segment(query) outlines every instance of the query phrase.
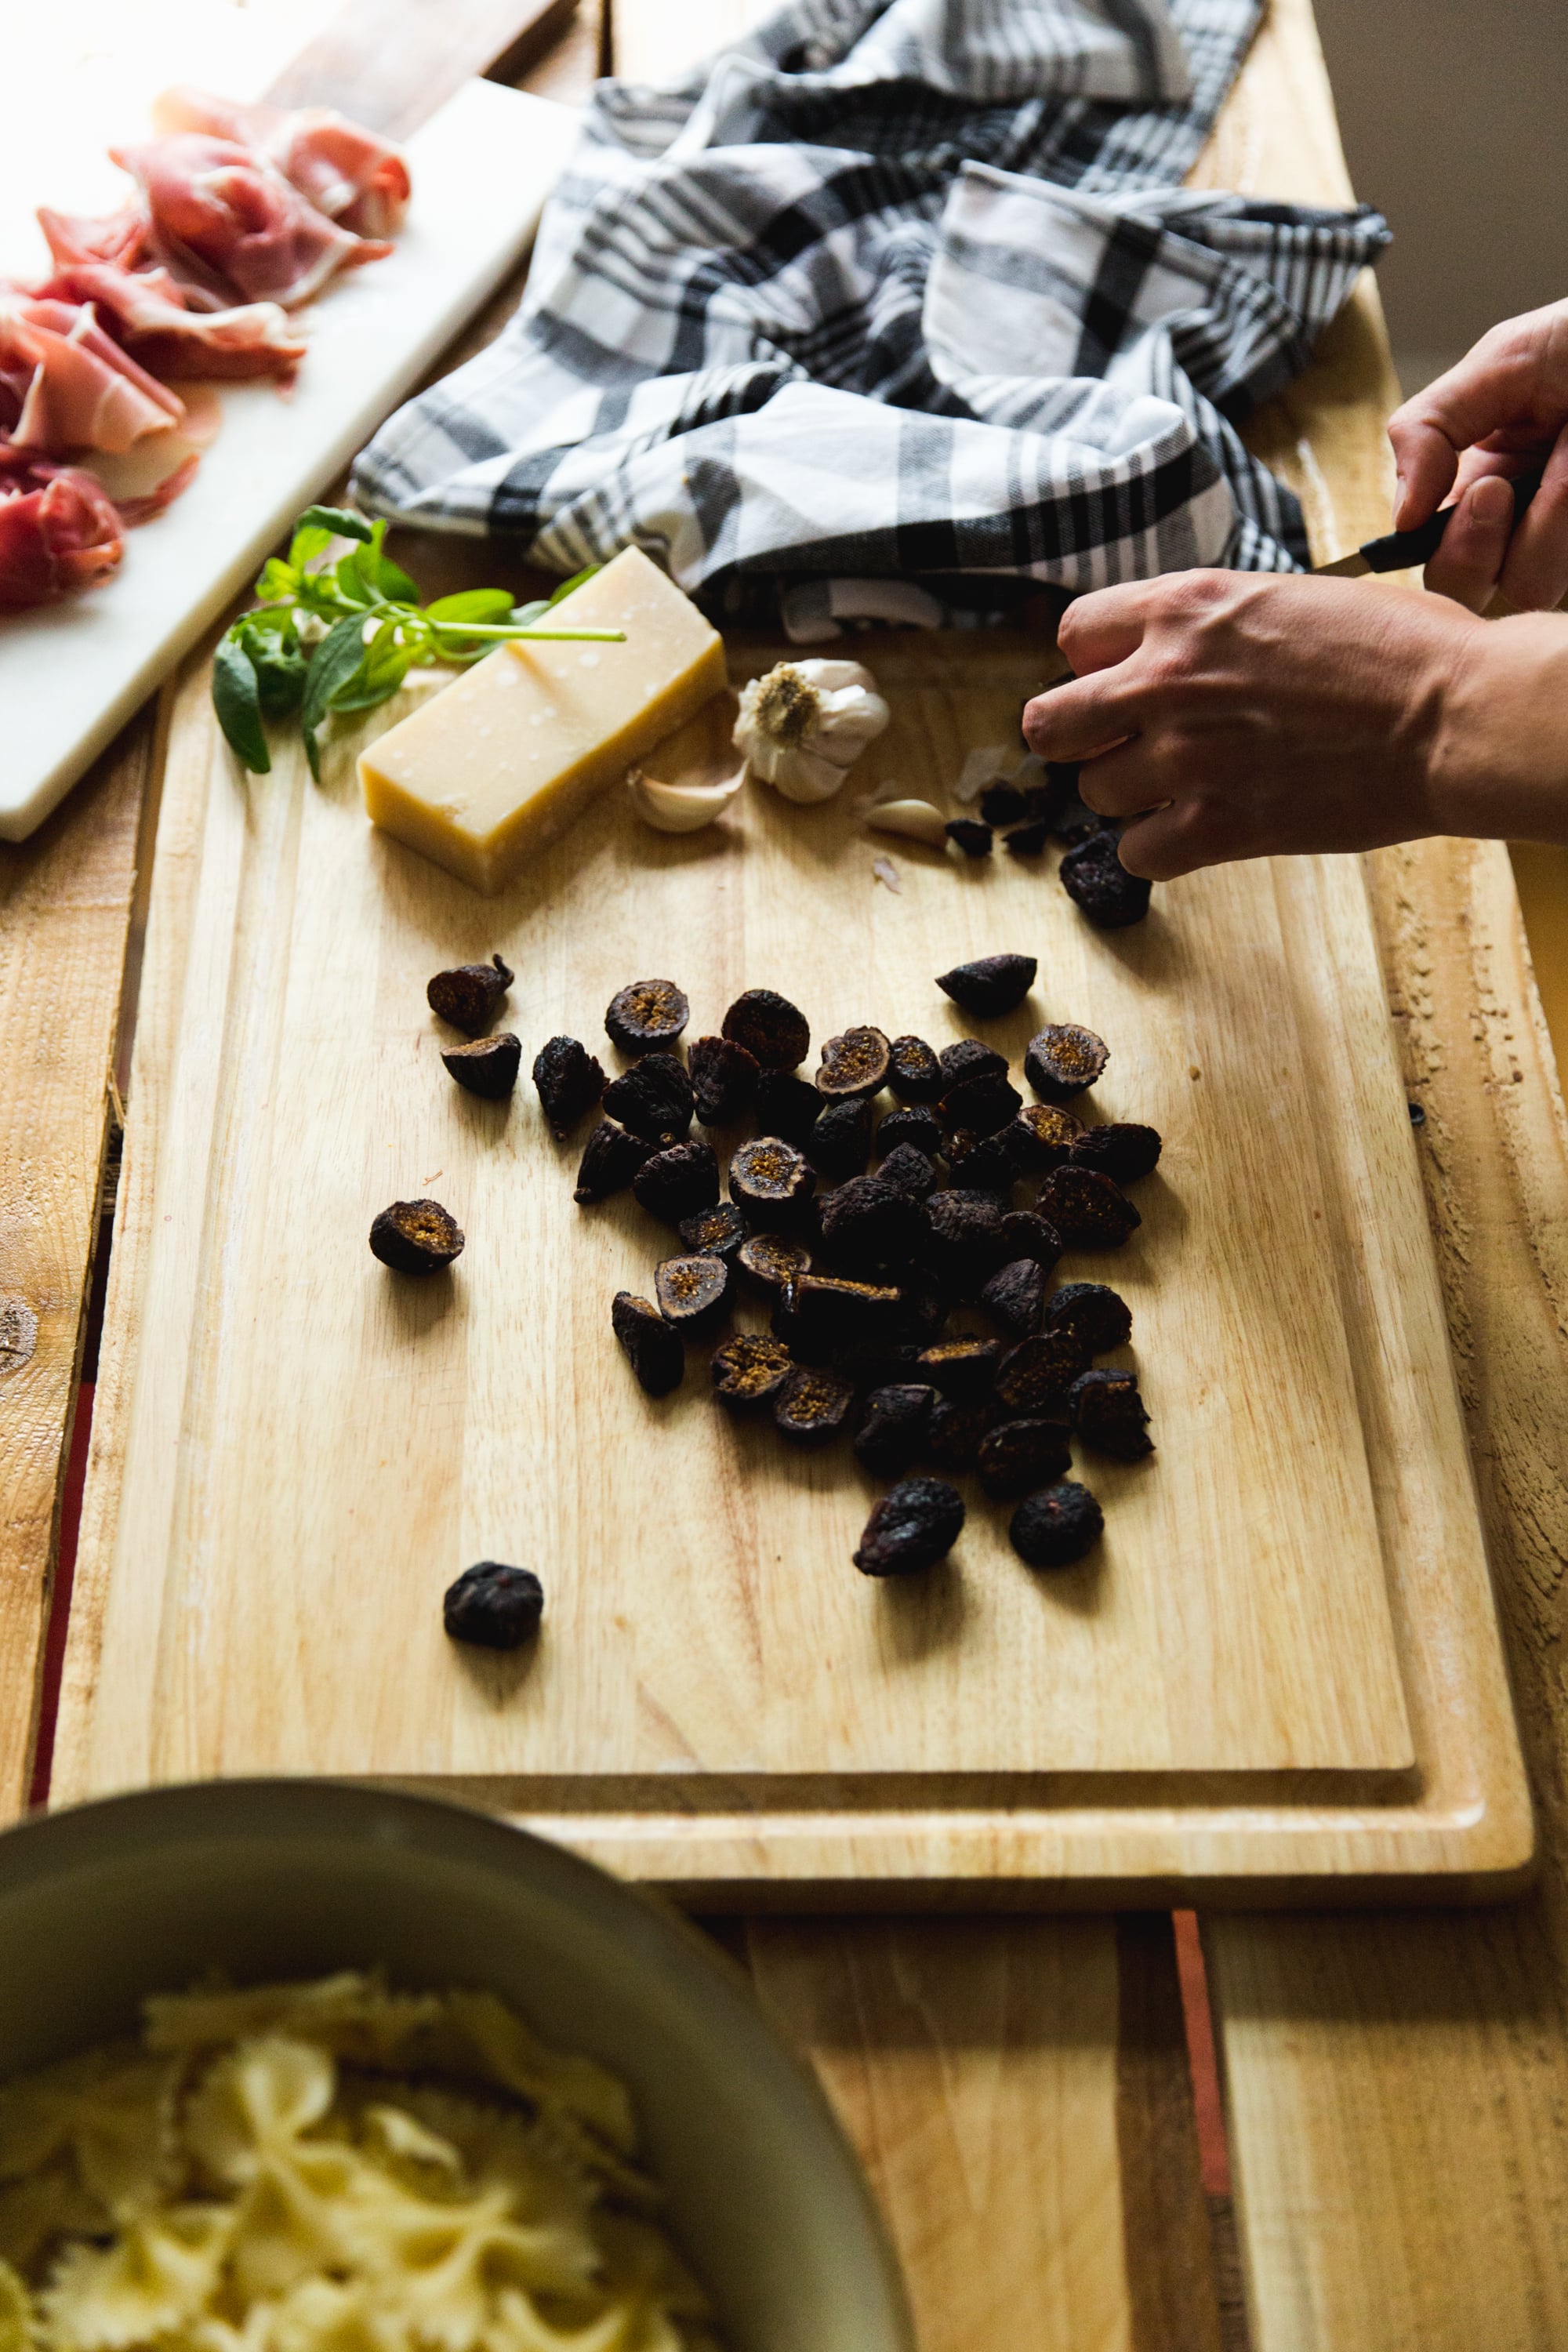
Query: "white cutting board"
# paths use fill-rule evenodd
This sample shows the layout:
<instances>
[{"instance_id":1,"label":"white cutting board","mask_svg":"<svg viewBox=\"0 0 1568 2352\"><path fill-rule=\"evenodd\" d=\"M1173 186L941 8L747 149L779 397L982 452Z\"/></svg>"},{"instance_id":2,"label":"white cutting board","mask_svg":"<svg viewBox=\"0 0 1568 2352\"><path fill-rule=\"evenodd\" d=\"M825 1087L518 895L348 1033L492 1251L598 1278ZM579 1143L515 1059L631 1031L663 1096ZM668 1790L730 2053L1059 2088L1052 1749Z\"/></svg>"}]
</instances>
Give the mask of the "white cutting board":
<instances>
[{"instance_id":1,"label":"white cutting board","mask_svg":"<svg viewBox=\"0 0 1568 2352\"><path fill-rule=\"evenodd\" d=\"M478 79L468 84L406 143L415 194L394 255L341 279L303 313L310 344L292 394L284 399L267 383L222 388L223 425L192 487L163 518L127 534L121 569L107 585L53 607L0 618L0 839L23 840L40 824L129 716L254 572L299 510L319 494L521 257L578 132L576 110ZM36 201L55 201L56 188L39 186Z\"/></svg>"}]
</instances>

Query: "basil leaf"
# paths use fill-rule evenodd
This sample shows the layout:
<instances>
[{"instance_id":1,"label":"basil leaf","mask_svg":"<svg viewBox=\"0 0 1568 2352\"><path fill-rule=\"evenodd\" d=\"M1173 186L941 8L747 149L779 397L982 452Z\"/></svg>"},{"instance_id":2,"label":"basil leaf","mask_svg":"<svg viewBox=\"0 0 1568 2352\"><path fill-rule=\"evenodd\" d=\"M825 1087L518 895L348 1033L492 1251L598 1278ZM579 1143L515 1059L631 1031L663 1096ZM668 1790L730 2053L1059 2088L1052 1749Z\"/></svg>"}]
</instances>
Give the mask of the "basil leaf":
<instances>
[{"instance_id":1,"label":"basil leaf","mask_svg":"<svg viewBox=\"0 0 1568 2352\"><path fill-rule=\"evenodd\" d=\"M554 605L595 574L603 566L595 562L585 567L556 587L548 600L548 605Z\"/></svg>"},{"instance_id":2,"label":"basil leaf","mask_svg":"<svg viewBox=\"0 0 1568 2352\"><path fill-rule=\"evenodd\" d=\"M306 612L325 618L341 616L343 600L339 596L332 573L329 572L308 572L301 576L296 604Z\"/></svg>"},{"instance_id":3,"label":"basil leaf","mask_svg":"<svg viewBox=\"0 0 1568 2352\"><path fill-rule=\"evenodd\" d=\"M315 523L296 527L290 541L288 555L288 564L297 572L301 571L310 561L325 551L333 535L324 527Z\"/></svg>"},{"instance_id":4,"label":"basil leaf","mask_svg":"<svg viewBox=\"0 0 1568 2352\"><path fill-rule=\"evenodd\" d=\"M316 726L326 714L333 694L349 680L361 667L364 656L363 617L356 614L342 617L321 641L310 658L301 715L306 728Z\"/></svg>"},{"instance_id":5,"label":"basil leaf","mask_svg":"<svg viewBox=\"0 0 1568 2352\"><path fill-rule=\"evenodd\" d=\"M375 598L375 590L366 583L360 568L360 550L356 549L342 558L331 567L331 575L340 598L367 612Z\"/></svg>"},{"instance_id":6,"label":"basil leaf","mask_svg":"<svg viewBox=\"0 0 1568 2352\"><path fill-rule=\"evenodd\" d=\"M382 593L393 601L418 606L419 592L416 583L392 560L384 555L380 561L378 579Z\"/></svg>"},{"instance_id":7,"label":"basil leaf","mask_svg":"<svg viewBox=\"0 0 1568 2352\"><path fill-rule=\"evenodd\" d=\"M275 605L255 611L244 616L227 634L233 640L241 645L258 665L279 652L291 649L294 643L293 606Z\"/></svg>"},{"instance_id":8,"label":"basil leaf","mask_svg":"<svg viewBox=\"0 0 1568 2352\"><path fill-rule=\"evenodd\" d=\"M513 609L510 617L518 625L527 625L539 620L549 608L551 599L537 599Z\"/></svg>"},{"instance_id":9,"label":"basil leaf","mask_svg":"<svg viewBox=\"0 0 1568 2352\"><path fill-rule=\"evenodd\" d=\"M325 530L329 534L367 543L373 539L373 527L365 519L350 510L313 504L300 514L294 527L297 532L313 526Z\"/></svg>"},{"instance_id":10,"label":"basil leaf","mask_svg":"<svg viewBox=\"0 0 1568 2352\"><path fill-rule=\"evenodd\" d=\"M320 782L320 749L317 731L326 716L334 696L347 687L364 664L363 621L359 614L352 614L338 621L315 649L308 667L300 713L301 726L312 776Z\"/></svg>"},{"instance_id":11,"label":"basil leaf","mask_svg":"<svg viewBox=\"0 0 1568 2352\"><path fill-rule=\"evenodd\" d=\"M345 713L358 713L374 709L384 703L400 688L413 656L400 652L398 665L392 671L384 673L378 680L366 679L364 683L334 698L332 709Z\"/></svg>"},{"instance_id":12,"label":"basil leaf","mask_svg":"<svg viewBox=\"0 0 1568 2352\"><path fill-rule=\"evenodd\" d=\"M300 707L309 664L303 650L272 646L254 656L261 711L264 719L279 719L289 716Z\"/></svg>"},{"instance_id":13,"label":"basil leaf","mask_svg":"<svg viewBox=\"0 0 1568 2352\"><path fill-rule=\"evenodd\" d=\"M226 635L218 646L214 661L212 694L215 711L226 739L245 767L254 773L269 773L271 762L263 728L257 670L244 645Z\"/></svg>"},{"instance_id":14,"label":"basil leaf","mask_svg":"<svg viewBox=\"0 0 1568 2352\"><path fill-rule=\"evenodd\" d=\"M269 558L254 585L254 594L265 603L278 603L289 601L296 594L299 584L298 572L290 562L286 563L276 558Z\"/></svg>"},{"instance_id":15,"label":"basil leaf","mask_svg":"<svg viewBox=\"0 0 1568 2352\"><path fill-rule=\"evenodd\" d=\"M376 547L358 549L352 560L359 576L372 594L417 606L419 594L416 583Z\"/></svg>"},{"instance_id":16,"label":"basil leaf","mask_svg":"<svg viewBox=\"0 0 1568 2352\"><path fill-rule=\"evenodd\" d=\"M330 697L331 709L351 712L375 708L398 688L413 661L415 647L400 645L396 622L390 620L382 624L366 647L363 663Z\"/></svg>"},{"instance_id":17,"label":"basil leaf","mask_svg":"<svg viewBox=\"0 0 1568 2352\"><path fill-rule=\"evenodd\" d=\"M504 623L511 617L512 606L510 592L499 589L480 589L451 594L438 599L425 608L427 618L437 622L468 621L488 624Z\"/></svg>"}]
</instances>

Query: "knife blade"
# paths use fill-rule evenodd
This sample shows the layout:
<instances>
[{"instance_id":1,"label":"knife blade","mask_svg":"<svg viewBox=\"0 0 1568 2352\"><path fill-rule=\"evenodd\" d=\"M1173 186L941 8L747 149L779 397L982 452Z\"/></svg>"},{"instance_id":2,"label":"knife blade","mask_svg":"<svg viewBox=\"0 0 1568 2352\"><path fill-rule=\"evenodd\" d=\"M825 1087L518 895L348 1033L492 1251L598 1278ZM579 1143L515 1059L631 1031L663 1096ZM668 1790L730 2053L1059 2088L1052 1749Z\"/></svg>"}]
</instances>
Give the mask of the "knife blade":
<instances>
[{"instance_id":1,"label":"knife blade","mask_svg":"<svg viewBox=\"0 0 1568 2352\"><path fill-rule=\"evenodd\" d=\"M1445 506L1416 528L1373 539L1350 553L1332 562L1313 567L1316 576L1350 577L1385 573L1423 565L1437 550L1455 509ZM1542 485L1542 467L1512 478L1515 523Z\"/></svg>"}]
</instances>

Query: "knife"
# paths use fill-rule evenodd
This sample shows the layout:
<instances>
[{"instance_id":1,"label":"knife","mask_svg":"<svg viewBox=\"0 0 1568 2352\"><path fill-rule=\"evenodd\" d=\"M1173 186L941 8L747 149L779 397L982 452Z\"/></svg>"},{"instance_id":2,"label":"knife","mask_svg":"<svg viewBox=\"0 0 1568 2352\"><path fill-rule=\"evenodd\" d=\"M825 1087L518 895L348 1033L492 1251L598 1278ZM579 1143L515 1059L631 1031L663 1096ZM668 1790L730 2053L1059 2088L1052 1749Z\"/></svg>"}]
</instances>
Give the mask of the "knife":
<instances>
[{"instance_id":1,"label":"knife","mask_svg":"<svg viewBox=\"0 0 1568 2352\"><path fill-rule=\"evenodd\" d=\"M1455 509L1443 507L1420 526L1373 539L1348 555L1313 568L1318 576L1348 577L1384 573L1423 565L1437 550ZM1542 484L1543 467L1512 478L1515 523L1520 519Z\"/></svg>"}]
</instances>

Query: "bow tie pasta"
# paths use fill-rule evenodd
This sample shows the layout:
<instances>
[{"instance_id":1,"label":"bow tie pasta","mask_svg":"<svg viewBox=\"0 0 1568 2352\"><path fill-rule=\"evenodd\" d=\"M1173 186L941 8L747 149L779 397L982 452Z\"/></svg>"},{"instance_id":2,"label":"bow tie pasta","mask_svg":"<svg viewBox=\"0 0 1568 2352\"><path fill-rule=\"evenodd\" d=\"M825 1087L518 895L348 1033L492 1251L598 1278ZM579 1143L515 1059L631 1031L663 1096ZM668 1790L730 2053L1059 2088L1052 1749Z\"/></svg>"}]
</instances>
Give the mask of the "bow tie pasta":
<instances>
[{"instance_id":1,"label":"bow tie pasta","mask_svg":"<svg viewBox=\"0 0 1568 2352\"><path fill-rule=\"evenodd\" d=\"M637 2167L635 2125L625 2087L591 2061L549 2050L492 1994L394 1994L378 1977L348 1972L313 1983L157 1996L145 2003L142 2042L92 2051L0 2086L0 2352L718 2352L705 2301L658 2223L658 2190Z\"/></svg>"}]
</instances>

